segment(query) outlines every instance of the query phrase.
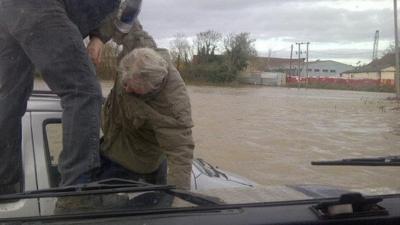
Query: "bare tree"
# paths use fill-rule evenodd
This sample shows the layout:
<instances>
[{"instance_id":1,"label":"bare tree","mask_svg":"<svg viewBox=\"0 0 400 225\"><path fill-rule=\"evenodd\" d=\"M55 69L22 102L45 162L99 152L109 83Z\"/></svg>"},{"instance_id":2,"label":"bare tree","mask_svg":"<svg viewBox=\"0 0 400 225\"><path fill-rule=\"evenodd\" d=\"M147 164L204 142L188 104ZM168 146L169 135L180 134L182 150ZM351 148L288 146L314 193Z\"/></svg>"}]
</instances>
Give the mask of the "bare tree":
<instances>
[{"instance_id":1,"label":"bare tree","mask_svg":"<svg viewBox=\"0 0 400 225\"><path fill-rule=\"evenodd\" d=\"M117 74L117 61L118 55L120 52L120 50L116 44L112 42L108 42L105 46L102 52L102 60L100 64L101 65L98 65L96 69L99 77L103 79L114 79Z\"/></svg>"},{"instance_id":2,"label":"bare tree","mask_svg":"<svg viewBox=\"0 0 400 225\"><path fill-rule=\"evenodd\" d=\"M222 34L218 32L211 30L210 30L203 32L199 33L196 35L195 46L197 49L197 54L200 59L208 60L209 56L214 56L220 45L222 40Z\"/></svg>"},{"instance_id":3,"label":"bare tree","mask_svg":"<svg viewBox=\"0 0 400 225\"><path fill-rule=\"evenodd\" d=\"M394 42L392 43L383 51L383 55L390 54L391 53L395 53L395 47Z\"/></svg>"},{"instance_id":4,"label":"bare tree","mask_svg":"<svg viewBox=\"0 0 400 225\"><path fill-rule=\"evenodd\" d=\"M183 64L187 64L190 63L193 53L192 47L184 33L177 33L174 37L174 38L170 43L170 51L173 59L178 70L180 71Z\"/></svg>"}]
</instances>

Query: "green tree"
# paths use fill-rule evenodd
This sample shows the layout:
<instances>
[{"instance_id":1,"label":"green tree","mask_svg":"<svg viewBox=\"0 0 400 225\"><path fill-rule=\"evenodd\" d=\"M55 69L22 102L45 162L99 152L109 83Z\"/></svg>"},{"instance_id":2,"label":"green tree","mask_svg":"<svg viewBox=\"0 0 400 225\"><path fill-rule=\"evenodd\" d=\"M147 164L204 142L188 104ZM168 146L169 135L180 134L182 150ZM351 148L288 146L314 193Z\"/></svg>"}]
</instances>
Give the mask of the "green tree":
<instances>
[{"instance_id":1,"label":"green tree","mask_svg":"<svg viewBox=\"0 0 400 225\"><path fill-rule=\"evenodd\" d=\"M236 73L243 70L248 66L248 62L251 57L254 57L258 54L254 46L255 39L250 39L250 33L240 33L238 34L230 34L225 37L224 41L225 53L226 62L231 72Z\"/></svg>"},{"instance_id":2,"label":"green tree","mask_svg":"<svg viewBox=\"0 0 400 225\"><path fill-rule=\"evenodd\" d=\"M255 40L250 38L250 33L231 34L223 39L221 34L211 30L208 31L197 34L194 43L194 47L197 51L197 55L193 58L191 66L188 69L185 74L185 79L203 81L215 83L229 83L234 81L237 79L239 72L246 68L250 58L257 55L254 45ZM223 55L218 55L218 52L223 52Z\"/></svg>"}]
</instances>

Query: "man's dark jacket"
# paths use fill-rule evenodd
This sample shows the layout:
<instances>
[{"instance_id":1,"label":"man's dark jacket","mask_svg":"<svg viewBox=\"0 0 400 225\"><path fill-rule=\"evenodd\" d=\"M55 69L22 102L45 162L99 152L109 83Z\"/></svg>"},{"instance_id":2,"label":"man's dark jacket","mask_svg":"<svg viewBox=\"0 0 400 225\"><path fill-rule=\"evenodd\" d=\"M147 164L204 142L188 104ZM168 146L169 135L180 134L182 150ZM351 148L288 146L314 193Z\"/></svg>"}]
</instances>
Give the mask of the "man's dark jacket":
<instances>
[{"instance_id":1,"label":"man's dark jacket","mask_svg":"<svg viewBox=\"0 0 400 225\"><path fill-rule=\"evenodd\" d=\"M90 32L99 28L101 24L106 18L106 17L114 12L118 9L120 4L120 0L63 0L69 17L78 27L83 37L88 36Z\"/></svg>"}]
</instances>

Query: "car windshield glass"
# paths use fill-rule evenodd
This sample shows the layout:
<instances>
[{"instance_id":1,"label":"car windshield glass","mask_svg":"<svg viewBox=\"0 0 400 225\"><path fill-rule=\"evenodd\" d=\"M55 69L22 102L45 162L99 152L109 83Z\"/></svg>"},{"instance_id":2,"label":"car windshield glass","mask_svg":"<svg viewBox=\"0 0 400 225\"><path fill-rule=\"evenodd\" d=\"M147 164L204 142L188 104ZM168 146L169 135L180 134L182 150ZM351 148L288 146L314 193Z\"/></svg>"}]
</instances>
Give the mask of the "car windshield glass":
<instances>
[{"instance_id":1,"label":"car windshield glass","mask_svg":"<svg viewBox=\"0 0 400 225\"><path fill-rule=\"evenodd\" d=\"M145 210L152 211L160 209L196 207L215 207L225 204L217 198L175 189L173 186L163 185L156 185L130 180L114 179L103 180L82 185L71 186L13 194L5 195L0 196L0 202L4 204L21 199L32 201L32 199L37 199L43 204L40 216L43 218L47 216L65 216L69 215L82 216L92 213L99 213L98 216L104 216L104 212L113 213L131 213ZM12 205L7 205L5 209L12 209ZM36 219L34 215L31 219Z\"/></svg>"},{"instance_id":2,"label":"car windshield glass","mask_svg":"<svg viewBox=\"0 0 400 225\"><path fill-rule=\"evenodd\" d=\"M400 194L399 160L400 154L400 95L395 16L397 0L280 0L219 0L154 0L150 1L132 0L88 1L66 0L0 0L0 218L63 215L117 210L121 211L175 208L202 208L210 199L223 205L333 198L352 192L358 192L366 196ZM132 183L116 187L89 185L110 179L145 183L145 189L131 191ZM185 191L179 197L174 191Z\"/></svg>"}]
</instances>

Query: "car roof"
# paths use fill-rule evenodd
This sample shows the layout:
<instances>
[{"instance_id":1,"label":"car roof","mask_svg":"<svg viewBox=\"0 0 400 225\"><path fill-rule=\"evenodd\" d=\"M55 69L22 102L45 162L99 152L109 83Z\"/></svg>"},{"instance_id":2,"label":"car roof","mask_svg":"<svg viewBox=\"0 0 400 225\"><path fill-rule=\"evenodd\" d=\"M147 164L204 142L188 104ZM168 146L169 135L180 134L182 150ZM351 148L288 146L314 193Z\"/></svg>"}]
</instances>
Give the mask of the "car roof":
<instances>
[{"instance_id":1,"label":"car roof","mask_svg":"<svg viewBox=\"0 0 400 225\"><path fill-rule=\"evenodd\" d=\"M57 112L61 112L62 110L60 102L60 98L55 94L49 91L33 91L28 101L27 110L25 111L29 112L38 111L42 112L46 112L50 111L52 112L56 111Z\"/></svg>"}]
</instances>

